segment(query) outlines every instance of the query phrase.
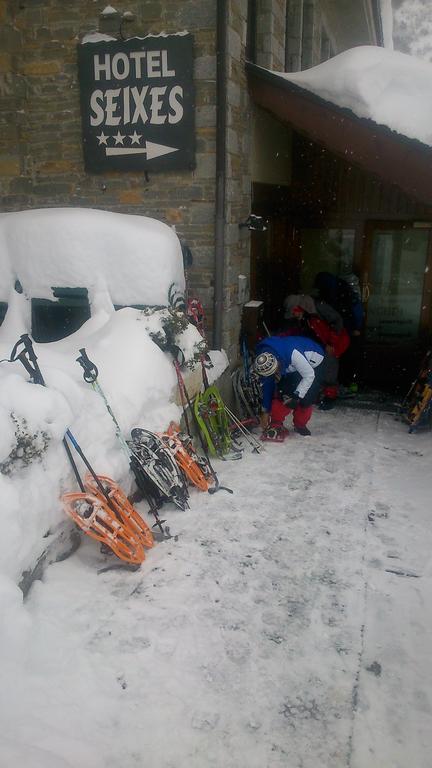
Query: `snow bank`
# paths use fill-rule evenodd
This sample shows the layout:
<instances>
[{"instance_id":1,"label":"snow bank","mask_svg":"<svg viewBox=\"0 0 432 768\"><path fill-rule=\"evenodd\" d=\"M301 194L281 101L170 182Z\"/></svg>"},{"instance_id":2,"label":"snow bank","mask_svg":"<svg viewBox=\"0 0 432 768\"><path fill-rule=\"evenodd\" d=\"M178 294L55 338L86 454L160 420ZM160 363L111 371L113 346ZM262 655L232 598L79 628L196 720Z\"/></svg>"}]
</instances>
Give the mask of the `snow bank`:
<instances>
[{"instance_id":1,"label":"snow bank","mask_svg":"<svg viewBox=\"0 0 432 768\"><path fill-rule=\"evenodd\" d=\"M1 573L17 581L21 572L35 561L41 552L41 541L48 530L54 529L65 519L59 497L64 490L78 490L61 441L68 425L98 472L111 475L117 480L130 485L127 460L120 450L116 439L114 425L101 399L82 378L82 372L76 360L82 345L99 368L99 380L127 437L132 426L139 425L154 429L164 429L171 419L179 417L177 406L170 403L176 379L172 363L148 336L140 319L139 310L126 309L111 315L102 327L93 332L90 320L88 336L84 327L64 341L34 346L47 388L29 383L27 373L19 362L0 366L0 418L2 426L0 444L0 485L4 508L2 514L3 525L0 546ZM9 356L12 345L0 342L1 359Z\"/></svg>"},{"instance_id":2,"label":"snow bank","mask_svg":"<svg viewBox=\"0 0 432 768\"><path fill-rule=\"evenodd\" d=\"M397 51L371 46L360 46L347 51L317 66L305 71L296 73L277 73L282 77L334 104L349 109L359 117L368 118L406 136L432 146L432 65Z\"/></svg>"},{"instance_id":3,"label":"snow bank","mask_svg":"<svg viewBox=\"0 0 432 768\"><path fill-rule=\"evenodd\" d=\"M183 262L179 241L173 231L159 222L141 217L75 209L54 209L0 215L0 251L1 299L8 301L8 310L0 331L0 481L2 532L0 539L0 655L2 659L0 686L9 710L15 713L26 696L26 674L35 646L34 621L18 584L24 571L32 570L45 549L60 539L66 519L60 499L63 492L80 490L61 440L69 427L96 472L114 478L128 494L133 487L128 458L117 439L116 429L102 398L85 382L76 359L82 347L99 370L98 380L127 440L134 426L163 432L172 420L179 421L182 413L174 401L178 381L168 348L175 344L183 350L188 368L192 367L204 342L197 329L181 314L168 307L168 294L175 298L184 292ZM92 317L74 333L59 341L33 345L47 387L33 384L20 362L6 362L21 334L30 332L30 297L52 298L51 287L88 287ZM17 738L10 731L1 748L0 765L14 766L23 761L32 767L96 765L99 758L95 748L89 764L89 746L75 747L73 763L58 756L64 738L53 730L34 739L32 727ZM211 380L227 366L226 355L215 352ZM113 304L163 305L163 309L142 311L127 307L116 312ZM90 668L78 682L87 698ZM49 698L55 701L62 679L57 677ZM69 668L68 652L60 634L61 654ZM82 477L87 471L78 455L73 452ZM46 673L51 667L51 650L46 650ZM24 290L20 294L12 287L18 278ZM56 610L51 611L46 625L56 621ZM102 701L94 711L103 711ZM47 648L42 636L40 648Z\"/></svg>"},{"instance_id":4,"label":"snow bank","mask_svg":"<svg viewBox=\"0 0 432 768\"><path fill-rule=\"evenodd\" d=\"M144 217L90 209L60 208L22 211L0 215L0 300L7 301L11 287L18 278L26 294L30 297L52 299L52 287L87 287L90 296L104 283L114 305L136 304L168 305L171 285L180 294L185 288L181 247L177 236L171 228L159 221Z\"/></svg>"},{"instance_id":5,"label":"snow bank","mask_svg":"<svg viewBox=\"0 0 432 768\"><path fill-rule=\"evenodd\" d=\"M182 413L174 402L177 380L171 356L159 348L147 330L148 315L131 307L115 312L100 312L81 327L77 332L58 342L33 345L47 386L33 385L20 362L11 363L3 362L0 366L0 494L2 502L2 535L0 539L0 652L10 680L14 680L14 669L22 664L23 651L31 641L27 615L22 605L22 592L17 586L23 572L33 568L46 547L55 542L66 521L60 498L62 492L79 490L62 442L68 426L97 473L112 476L129 494L132 484L128 460L116 436L115 427L102 399L82 377L82 370L76 361L80 348L85 347L88 355L98 368L98 380L127 439L134 425L161 432L173 421L179 421ZM13 346L25 328L19 306L26 298L15 293L11 317L0 329L0 359L8 360ZM186 353L193 351L202 339L196 328L190 324L179 334ZM82 477L86 471L81 459L73 452ZM220 353L214 368L218 373L224 368ZM40 764L48 765L41 752ZM39 757L31 755L36 768ZM10 744L7 749L14 755L14 745ZM157 334L158 326L154 323L153 331Z\"/></svg>"}]
</instances>

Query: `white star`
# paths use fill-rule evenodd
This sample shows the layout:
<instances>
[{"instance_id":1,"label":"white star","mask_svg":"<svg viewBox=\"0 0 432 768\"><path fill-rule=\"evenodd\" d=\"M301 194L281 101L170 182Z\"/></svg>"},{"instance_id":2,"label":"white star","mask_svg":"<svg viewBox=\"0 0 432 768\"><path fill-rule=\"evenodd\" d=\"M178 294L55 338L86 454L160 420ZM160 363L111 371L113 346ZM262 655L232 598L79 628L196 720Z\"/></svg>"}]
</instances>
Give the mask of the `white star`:
<instances>
[{"instance_id":1,"label":"white star","mask_svg":"<svg viewBox=\"0 0 432 768\"><path fill-rule=\"evenodd\" d=\"M118 131L118 132L114 137L115 141L115 145L119 144L123 144L123 143L125 136L120 134L120 131Z\"/></svg>"},{"instance_id":2,"label":"white star","mask_svg":"<svg viewBox=\"0 0 432 768\"><path fill-rule=\"evenodd\" d=\"M131 144L139 144L142 137L142 135L138 135L135 130L134 132L135 133L130 136L131 142Z\"/></svg>"},{"instance_id":3,"label":"white star","mask_svg":"<svg viewBox=\"0 0 432 768\"><path fill-rule=\"evenodd\" d=\"M103 144L107 145L107 140L109 137L107 136L102 132L97 138L99 142L99 146Z\"/></svg>"}]
</instances>

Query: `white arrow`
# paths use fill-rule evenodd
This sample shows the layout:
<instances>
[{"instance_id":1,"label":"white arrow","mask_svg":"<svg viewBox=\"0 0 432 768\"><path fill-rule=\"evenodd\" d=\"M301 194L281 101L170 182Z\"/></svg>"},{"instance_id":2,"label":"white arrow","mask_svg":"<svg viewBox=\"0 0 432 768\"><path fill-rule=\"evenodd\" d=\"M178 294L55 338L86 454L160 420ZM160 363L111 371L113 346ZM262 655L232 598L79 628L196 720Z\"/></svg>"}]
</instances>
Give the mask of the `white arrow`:
<instances>
[{"instance_id":1,"label":"white arrow","mask_svg":"<svg viewBox=\"0 0 432 768\"><path fill-rule=\"evenodd\" d=\"M140 154L146 154L148 159L153 159L160 156L174 152L179 151L179 148L175 148L162 145L147 141L144 147L105 147L106 156L133 155Z\"/></svg>"}]
</instances>

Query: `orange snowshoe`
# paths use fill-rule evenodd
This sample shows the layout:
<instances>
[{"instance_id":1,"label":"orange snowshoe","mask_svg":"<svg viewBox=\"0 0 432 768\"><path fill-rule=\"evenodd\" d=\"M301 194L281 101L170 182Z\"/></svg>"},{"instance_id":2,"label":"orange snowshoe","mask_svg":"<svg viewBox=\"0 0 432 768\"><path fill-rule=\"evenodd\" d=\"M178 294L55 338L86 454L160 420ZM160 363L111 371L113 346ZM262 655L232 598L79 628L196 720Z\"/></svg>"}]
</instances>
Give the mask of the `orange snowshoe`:
<instances>
[{"instance_id":1,"label":"orange snowshoe","mask_svg":"<svg viewBox=\"0 0 432 768\"><path fill-rule=\"evenodd\" d=\"M107 476L97 475L98 479L108 496L117 513L120 520L139 536L144 547L151 548L154 544L152 532L147 524L129 501L126 495L117 483ZM84 484L87 491L106 503L106 498L102 492L98 487L97 482L89 472L84 479Z\"/></svg>"},{"instance_id":2,"label":"orange snowshoe","mask_svg":"<svg viewBox=\"0 0 432 768\"><path fill-rule=\"evenodd\" d=\"M192 441L188 436L182 437L178 427L173 423L171 423L167 432L160 436L163 443L172 453L178 465L191 484L195 485L200 491L207 492L212 483L210 479L206 475L198 462L198 457L193 448Z\"/></svg>"},{"instance_id":3,"label":"orange snowshoe","mask_svg":"<svg viewBox=\"0 0 432 768\"><path fill-rule=\"evenodd\" d=\"M85 534L107 546L123 561L133 564L140 564L146 559L141 537L126 524L117 518L115 513L103 499L91 493L76 492L64 494L61 499L66 512Z\"/></svg>"}]
</instances>

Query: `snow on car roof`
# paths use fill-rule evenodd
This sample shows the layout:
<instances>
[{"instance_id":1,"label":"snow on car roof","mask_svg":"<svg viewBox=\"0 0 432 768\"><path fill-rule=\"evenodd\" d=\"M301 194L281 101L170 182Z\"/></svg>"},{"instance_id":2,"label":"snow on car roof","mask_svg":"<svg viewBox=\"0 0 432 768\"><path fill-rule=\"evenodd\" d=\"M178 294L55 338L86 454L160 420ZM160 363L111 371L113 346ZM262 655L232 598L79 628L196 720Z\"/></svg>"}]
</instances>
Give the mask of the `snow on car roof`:
<instances>
[{"instance_id":1,"label":"snow on car roof","mask_svg":"<svg viewBox=\"0 0 432 768\"><path fill-rule=\"evenodd\" d=\"M92 289L104 283L113 303L120 305L132 304L167 305L170 286L174 284L178 292L184 291L183 259L179 239L171 228L160 221L142 216L116 213L92 209L68 208L54 208L0 214L0 300L6 301L15 279L19 280L27 297L53 299L51 287L85 287Z\"/></svg>"}]
</instances>

